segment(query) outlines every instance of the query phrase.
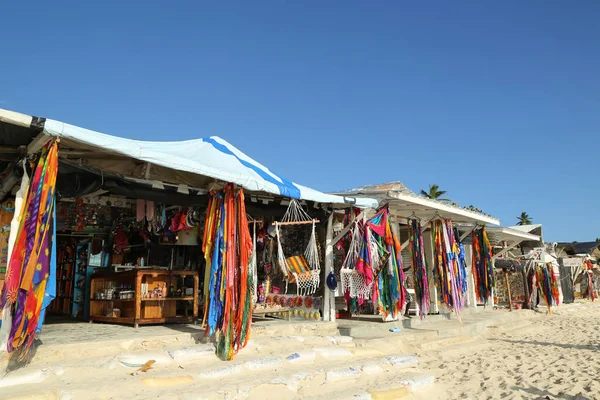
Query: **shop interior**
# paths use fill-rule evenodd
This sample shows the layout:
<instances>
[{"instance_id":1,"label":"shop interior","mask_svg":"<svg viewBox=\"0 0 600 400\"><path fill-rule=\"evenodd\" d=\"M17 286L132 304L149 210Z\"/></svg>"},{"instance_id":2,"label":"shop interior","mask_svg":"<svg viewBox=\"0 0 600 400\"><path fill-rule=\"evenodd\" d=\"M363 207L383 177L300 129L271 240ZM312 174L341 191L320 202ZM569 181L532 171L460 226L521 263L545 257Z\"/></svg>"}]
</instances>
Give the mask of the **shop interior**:
<instances>
[{"instance_id":1,"label":"shop interior","mask_svg":"<svg viewBox=\"0 0 600 400\"><path fill-rule=\"evenodd\" d=\"M68 160L61 160L57 182L56 231L56 297L48 308L46 323L81 321L124 324L137 327L143 324L184 323L205 323L205 296L204 289L206 264L203 249L203 241L209 192L188 186L138 179L126 179L114 173L103 173ZM255 284L252 288L255 302L254 321L269 319L321 319L324 278L321 269L316 269L306 261L305 255L308 243L316 243L316 265L324 265L321 240L324 236L325 211L317 205L292 201L296 214L290 214L290 200L251 192L246 198L246 207L255 244L254 264ZM296 270L281 270L280 258L295 260ZM1 219L9 224L13 216L3 211ZM218 192L224 185L214 181L210 189ZM299 210L303 213L300 220L283 220L289 216L296 217ZM4 204L10 205L12 198L9 194Z\"/></svg>"}]
</instances>

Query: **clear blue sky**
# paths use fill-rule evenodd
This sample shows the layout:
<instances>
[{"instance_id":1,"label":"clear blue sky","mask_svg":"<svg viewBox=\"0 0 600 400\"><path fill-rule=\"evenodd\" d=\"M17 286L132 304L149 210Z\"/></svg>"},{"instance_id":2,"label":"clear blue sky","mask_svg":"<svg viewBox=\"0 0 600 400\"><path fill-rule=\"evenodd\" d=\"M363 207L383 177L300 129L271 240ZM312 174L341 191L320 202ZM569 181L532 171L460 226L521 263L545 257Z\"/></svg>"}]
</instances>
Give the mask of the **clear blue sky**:
<instances>
[{"instance_id":1,"label":"clear blue sky","mask_svg":"<svg viewBox=\"0 0 600 400\"><path fill-rule=\"evenodd\" d=\"M219 135L283 176L325 192L389 180L401 180L415 192L437 182L460 205L472 204L501 219L502 225L516 224L516 216L524 210L545 227L545 240L570 241L593 240L600 235L600 51L600 3L596 1L443 1L419 2L393 1L270 1L224 2L184 1L145 1L139 5L126 1L3 1L0 29L0 107L55 119L107 133L137 139L170 140Z\"/></svg>"}]
</instances>

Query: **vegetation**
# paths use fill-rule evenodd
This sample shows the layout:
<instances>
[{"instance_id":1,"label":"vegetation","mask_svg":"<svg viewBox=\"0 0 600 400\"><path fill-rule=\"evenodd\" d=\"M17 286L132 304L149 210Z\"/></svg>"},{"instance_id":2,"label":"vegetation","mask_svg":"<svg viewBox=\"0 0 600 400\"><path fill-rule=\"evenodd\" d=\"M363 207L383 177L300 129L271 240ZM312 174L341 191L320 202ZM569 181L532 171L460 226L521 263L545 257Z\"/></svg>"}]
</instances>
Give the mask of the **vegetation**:
<instances>
[{"instance_id":1,"label":"vegetation","mask_svg":"<svg viewBox=\"0 0 600 400\"><path fill-rule=\"evenodd\" d=\"M448 191L439 190L439 185L435 184L431 185L429 185L429 191L421 190L421 194L422 196L427 198L444 202L450 202L450 199L441 197L444 196L447 192Z\"/></svg>"},{"instance_id":2,"label":"vegetation","mask_svg":"<svg viewBox=\"0 0 600 400\"><path fill-rule=\"evenodd\" d=\"M530 225L532 224L532 220L530 216L525 212L522 212L520 216L517 217L518 221L519 221L517 225Z\"/></svg>"}]
</instances>

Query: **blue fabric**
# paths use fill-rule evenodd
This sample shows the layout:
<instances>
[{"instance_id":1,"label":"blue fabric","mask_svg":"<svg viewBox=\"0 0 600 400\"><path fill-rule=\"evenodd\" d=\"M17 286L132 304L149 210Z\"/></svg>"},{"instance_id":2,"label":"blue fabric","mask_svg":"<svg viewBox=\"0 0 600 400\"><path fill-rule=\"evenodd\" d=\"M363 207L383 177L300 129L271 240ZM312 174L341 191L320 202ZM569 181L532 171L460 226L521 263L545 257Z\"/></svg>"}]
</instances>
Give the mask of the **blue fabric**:
<instances>
[{"instance_id":1,"label":"blue fabric","mask_svg":"<svg viewBox=\"0 0 600 400\"><path fill-rule=\"evenodd\" d=\"M56 201L54 200L53 214L52 219L52 245L50 257L50 263L49 274L47 280L44 298L40 315L36 329L36 332L40 332L44 322L46 310L49 305L56 296L56 270L57 266L56 259Z\"/></svg>"},{"instance_id":2,"label":"blue fabric","mask_svg":"<svg viewBox=\"0 0 600 400\"><path fill-rule=\"evenodd\" d=\"M241 159L228 148L224 145L219 143L212 138L202 138L203 141L211 144L216 149L224 153L235 157L241 164L257 173L261 178L278 186L281 195L287 197L296 199L300 199L301 195L300 189L297 187L290 181L279 176L281 182L277 180L260 168L247 161Z\"/></svg>"}]
</instances>

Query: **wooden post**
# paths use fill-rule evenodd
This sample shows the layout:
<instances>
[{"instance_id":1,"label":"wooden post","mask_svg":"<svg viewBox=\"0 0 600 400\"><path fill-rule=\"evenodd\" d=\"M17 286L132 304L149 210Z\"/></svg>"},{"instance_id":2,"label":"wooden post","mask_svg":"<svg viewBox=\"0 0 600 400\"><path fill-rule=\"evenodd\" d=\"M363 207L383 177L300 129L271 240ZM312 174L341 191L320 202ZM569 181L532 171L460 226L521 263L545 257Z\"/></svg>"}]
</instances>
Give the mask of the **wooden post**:
<instances>
[{"instance_id":1,"label":"wooden post","mask_svg":"<svg viewBox=\"0 0 600 400\"><path fill-rule=\"evenodd\" d=\"M512 300L510 284L509 279L509 274L507 270L504 270L504 274L505 282L507 288L509 304L509 311L513 312L512 311Z\"/></svg>"},{"instance_id":2,"label":"wooden post","mask_svg":"<svg viewBox=\"0 0 600 400\"><path fill-rule=\"evenodd\" d=\"M142 277L143 273L139 270L135 270L135 312L134 327L136 328L140 327L138 322L141 317L141 289Z\"/></svg>"},{"instance_id":3,"label":"wooden post","mask_svg":"<svg viewBox=\"0 0 600 400\"><path fill-rule=\"evenodd\" d=\"M194 287L193 294L194 298L193 305L193 310L194 322L195 324L198 317L198 308L199 288L199 278L198 274L194 274ZM185 292L183 295L185 296Z\"/></svg>"},{"instance_id":4,"label":"wooden post","mask_svg":"<svg viewBox=\"0 0 600 400\"><path fill-rule=\"evenodd\" d=\"M324 278L327 279L329 273L333 271L333 213L331 213L328 218L326 235L325 250L325 263ZM324 285L323 318L324 321L335 321L336 316L335 309L335 293L330 290L326 284Z\"/></svg>"}]
</instances>

